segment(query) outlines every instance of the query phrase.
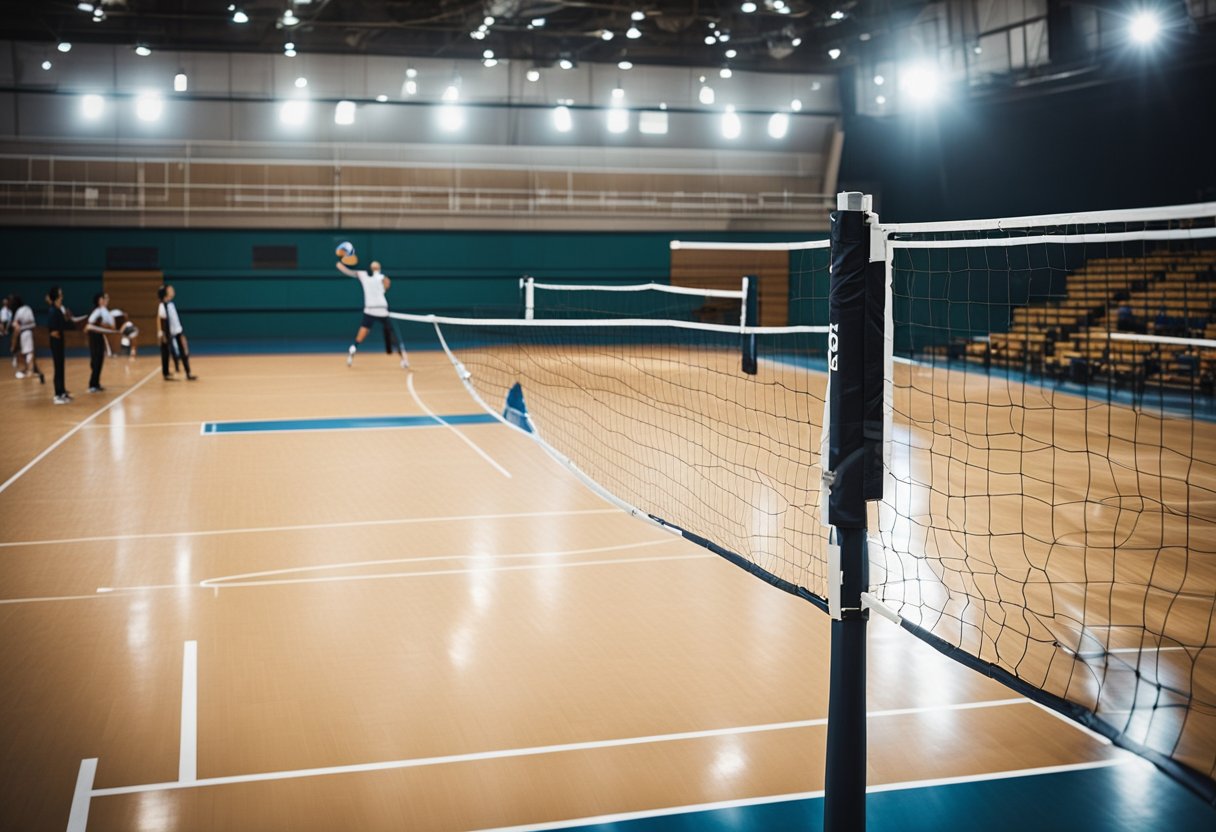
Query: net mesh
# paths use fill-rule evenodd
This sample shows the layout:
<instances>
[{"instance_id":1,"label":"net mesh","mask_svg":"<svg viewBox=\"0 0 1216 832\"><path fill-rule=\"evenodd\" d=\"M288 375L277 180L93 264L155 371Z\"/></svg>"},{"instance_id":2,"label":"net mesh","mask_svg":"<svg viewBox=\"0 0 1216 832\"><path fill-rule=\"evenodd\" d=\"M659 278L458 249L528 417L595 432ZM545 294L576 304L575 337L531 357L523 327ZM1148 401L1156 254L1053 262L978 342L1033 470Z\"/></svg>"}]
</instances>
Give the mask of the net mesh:
<instances>
[{"instance_id":1,"label":"net mesh","mask_svg":"<svg viewBox=\"0 0 1216 832\"><path fill-rule=\"evenodd\" d=\"M530 322L467 322L441 328L448 347L467 373L467 382L488 407L501 407L513 385L520 385L532 429L548 445L615 498L747 560L773 580L825 595L825 531L819 520L820 477L818 455L826 379L822 372L827 337L812 331L756 333L756 353L763 370L753 375L743 373L738 299L733 300L734 327L678 329L674 322L699 326L707 299L656 292L537 292L536 319ZM587 326L556 326L572 317L589 321ZM604 314L642 324L615 326ZM822 282L826 290L826 257L821 257Z\"/></svg>"},{"instance_id":2,"label":"net mesh","mask_svg":"<svg viewBox=\"0 0 1216 832\"><path fill-rule=\"evenodd\" d=\"M993 222L962 230L894 230L888 250L891 293L890 427L885 498L870 507L871 592L921 633L1097 719L1105 732L1211 779L1216 772L1216 342L1216 254L1213 212L1200 218L1115 224L1082 221L1015 228ZM827 594L826 532L821 524L819 452L826 376L825 337L817 332L758 334L759 373L741 373L738 335L724 330L675 328L658 319L698 322L698 304L685 298L577 293L559 301L537 299L537 318L528 325L465 321L439 325L478 396L496 408L518 382L538 436L613 496L741 557L755 572L823 599ZM681 269L738 285L738 276L763 268L760 317L768 324L819 327L827 322L828 255L817 249L758 255L713 252ZM559 319L648 318L654 325L561 327Z\"/></svg>"},{"instance_id":3,"label":"net mesh","mask_svg":"<svg viewBox=\"0 0 1216 832\"><path fill-rule=\"evenodd\" d=\"M1212 403L1214 298L1215 252L1209 240L1153 239L1153 232L1183 232L1180 222L1050 227L1006 231L905 234L893 249L892 298L895 338L890 476L886 499L872 510L872 590L898 613L927 632L1031 686L1089 711L1122 740L1168 757L1212 778L1216 768L1216 416ZM1028 245L1007 244L1019 235L1036 241Z\"/></svg>"}]
</instances>

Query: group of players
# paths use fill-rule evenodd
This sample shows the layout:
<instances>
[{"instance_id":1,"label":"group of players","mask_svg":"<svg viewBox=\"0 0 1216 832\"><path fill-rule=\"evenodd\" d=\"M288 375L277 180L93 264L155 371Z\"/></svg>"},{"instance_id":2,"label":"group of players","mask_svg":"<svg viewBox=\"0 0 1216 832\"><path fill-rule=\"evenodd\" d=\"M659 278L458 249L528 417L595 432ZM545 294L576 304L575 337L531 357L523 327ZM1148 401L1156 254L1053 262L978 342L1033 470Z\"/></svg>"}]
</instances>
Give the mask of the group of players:
<instances>
[{"instance_id":1,"label":"group of players","mask_svg":"<svg viewBox=\"0 0 1216 832\"><path fill-rule=\"evenodd\" d=\"M83 329L87 335L90 354L90 376L88 389L90 393L105 392L100 378L106 357L113 354L107 335L119 335L131 361L136 357L139 330L126 313L109 307L109 297L104 291L94 295L92 309L88 315L76 316L65 306L62 289L56 285L46 293L47 323L53 368L53 404L69 404L74 398L66 388L65 355L65 332L70 329ZM0 307L0 338L11 339L12 362L18 379L35 378L45 385L45 375L38 366L34 335L37 324L33 309L17 295L8 295ZM190 370L188 345L174 301L174 288L167 284L157 288L158 306L157 318L163 377L167 380L175 380L169 369L171 359L176 371L184 367L187 380L198 379Z\"/></svg>"},{"instance_id":2,"label":"group of players","mask_svg":"<svg viewBox=\"0 0 1216 832\"><path fill-rule=\"evenodd\" d=\"M95 393L105 392L100 378L106 357L114 354L106 336L118 335L131 361L136 357L139 330L124 311L109 308L109 295L102 291L93 296L93 308L88 315L76 316L65 306L62 289L56 285L45 294L48 307L47 319L53 367L54 404L68 404L74 398L66 388L65 357L65 331L80 328L87 333L90 355L90 375L88 392ZM358 347L378 321L382 327L386 354L399 350L402 368L410 367L406 350L398 340L390 323L386 293L391 285L389 277L382 272L380 262L371 262L369 271L352 269L340 262L336 266L342 273L359 281L364 295L363 317L355 338L348 351L347 365L352 367ZM19 295L8 295L0 307L0 338L11 339L12 362L18 379L35 378L45 385L45 376L38 366L34 335L37 324L33 310ZM176 379L169 369L171 360L177 373L184 367L187 380L196 380L189 363L189 347L174 300L176 292L171 284L158 287L157 325L163 377L167 382Z\"/></svg>"}]
</instances>

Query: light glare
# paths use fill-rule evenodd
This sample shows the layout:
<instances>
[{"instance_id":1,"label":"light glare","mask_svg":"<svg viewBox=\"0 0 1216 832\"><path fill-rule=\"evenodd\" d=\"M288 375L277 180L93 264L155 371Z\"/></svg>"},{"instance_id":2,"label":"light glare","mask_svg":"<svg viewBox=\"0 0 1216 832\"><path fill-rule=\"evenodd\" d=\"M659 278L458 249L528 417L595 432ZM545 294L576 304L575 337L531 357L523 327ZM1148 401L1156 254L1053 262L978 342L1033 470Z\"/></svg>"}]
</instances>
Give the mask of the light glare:
<instances>
[{"instance_id":1,"label":"light glare","mask_svg":"<svg viewBox=\"0 0 1216 832\"><path fill-rule=\"evenodd\" d=\"M569 132L572 128L572 118L570 110L567 106L562 105L555 108L553 112L553 124L555 129L560 132L565 133Z\"/></svg>"},{"instance_id":2,"label":"light glare","mask_svg":"<svg viewBox=\"0 0 1216 832\"><path fill-rule=\"evenodd\" d=\"M741 134L741 122L739 117L735 111L733 106L728 106L722 118L722 133L723 137L729 140L737 139Z\"/></svg>"},{"instance_id":3,"label":"light glare","mask_svg":"<svg viewBox=\"0 0 1216 832\"><path fill-rule=\"evenodd\" d=\"M183 72L179 72L174 77L174 88L175 92L186 92L188 88L188 76Z\"/></svg>"},{"instance_id":4,"label":"light glare","mask_svg":"<svg viewBox=\"0 0 1216 832\"><path fill-rule=\"evenodd\" d=\"M782 113L775 113L770 116L768 123L768 133L771 138L776 139L781 139L785 137L788 131L789 123L789 118L788 114Z\"/></svg>"},{"instance_id":5,"label":"light glare","mask_svg":"<svg viewBox=\"0 0 1216 832\"><path fill-rule=\"evenodd\" d=\"M308 116L309 104L306 100L295 99L284 102L280 109L280 120L283 124L291 126L302 126L306 121Z\"/></svg>"},{"instance_id":6,"label":"light glare","mask_svg":"<svg viewBox=\"0 0 1216 832\"><path fill-rule=\"evenodd\" d=\"M153 122L159 120L163 111L163 102L161 98L154 94L140 94L136 100L136 115L141 121L148 122Z\"/></svg>"},{"instance_id":7,"label":"light glare","mask_svg":"<svg viewBox=\"0 0 1216 832\"><path fill-rule=\"evenodd\" d=\"M95 94L88 94L83 96L81 103L81 110L84 118L90 120L94 120L98 118L103 114L105 107L105 100L102 96Z\"/></svg>"},{"instance_id":8,"label":"light glare","mask_svg":"<svg viewBox=\"0 0 1216 832\"><path fill-rule=\"evenodd\" d=\"M1156 15L1148 11L1142 11L1134 15L1129 25L1129 32L1133 41L1140 44L1147 44L1155 40L1160 31L1160 22Z\"/></svg>"},{"instance_id":9,"label":"light glare","mask_svg":"<svg viewBox=\"0 0 1216 832\"><path fill-rule=\"evenodd\" d=\"M342 125L351 125L355 122L356 106L354 102L349 100L340 100L335 107L334 118L335 124Z\"/></svg>"}]
</instances>

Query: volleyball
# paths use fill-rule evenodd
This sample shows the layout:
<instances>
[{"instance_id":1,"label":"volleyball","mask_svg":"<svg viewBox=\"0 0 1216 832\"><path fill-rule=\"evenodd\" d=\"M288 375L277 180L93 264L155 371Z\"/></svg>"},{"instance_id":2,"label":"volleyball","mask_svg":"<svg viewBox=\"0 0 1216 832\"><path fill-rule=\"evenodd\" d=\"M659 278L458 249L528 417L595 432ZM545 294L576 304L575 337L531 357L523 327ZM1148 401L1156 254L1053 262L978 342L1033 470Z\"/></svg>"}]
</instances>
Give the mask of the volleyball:
<instances>
[{"instance_id":1,"label":"volleyball","mask_svg":"<svg viewBox=\"0 0 1216 832\"><path fill-rule=\"evenodd\" d=\"M336 251L336 255L341 258L344 258L355 254L355 249L352 243L347 241L348 242L343 242L338 245Z\"/></svg>"}]
</instances>

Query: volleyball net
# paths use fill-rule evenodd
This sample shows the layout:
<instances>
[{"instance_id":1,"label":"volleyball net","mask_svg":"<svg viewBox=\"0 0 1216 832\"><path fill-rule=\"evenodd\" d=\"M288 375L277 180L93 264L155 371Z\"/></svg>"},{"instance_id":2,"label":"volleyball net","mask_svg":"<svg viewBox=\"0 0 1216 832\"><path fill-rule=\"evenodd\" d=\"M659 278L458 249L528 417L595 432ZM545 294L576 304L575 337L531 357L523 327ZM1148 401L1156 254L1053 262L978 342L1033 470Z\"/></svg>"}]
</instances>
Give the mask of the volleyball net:
<instances>
[{"instance_id":1,"label":"volleyball net","mask_svg":"<svg viewBox=\"0 0 1216 832\"><path fill-rule=\"evenodd\" d=\"M1172 208L950 223L884 225L866 214L871 281L880 294L881 417L858 422L868 442L877 434L881 487L866 491L864 603L948 654L1154 760L1212 801L1216 793L1216 477L1216 204ZM828 333L837 321L828 240L791 244L673 243L673 252L702 252L703 286L565 285L524 280L516 314L492 318L395 317L433 328L465 384L486 409L526 432L600 493L633 513L711 549L771 583L840 615L837 537L827 508L840 466L829 445L829 362L856 356L831 352Z\"/></svg>"}]
</instances>

